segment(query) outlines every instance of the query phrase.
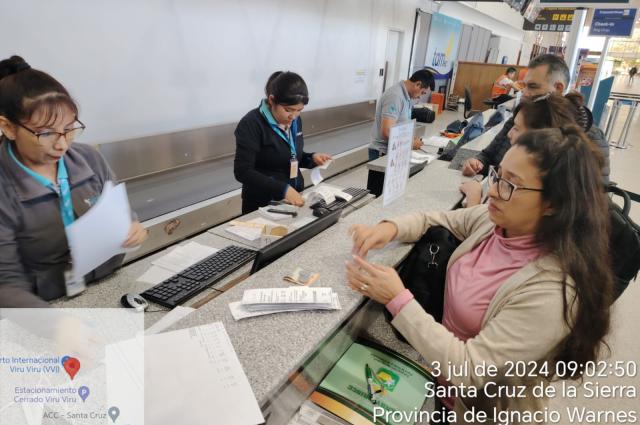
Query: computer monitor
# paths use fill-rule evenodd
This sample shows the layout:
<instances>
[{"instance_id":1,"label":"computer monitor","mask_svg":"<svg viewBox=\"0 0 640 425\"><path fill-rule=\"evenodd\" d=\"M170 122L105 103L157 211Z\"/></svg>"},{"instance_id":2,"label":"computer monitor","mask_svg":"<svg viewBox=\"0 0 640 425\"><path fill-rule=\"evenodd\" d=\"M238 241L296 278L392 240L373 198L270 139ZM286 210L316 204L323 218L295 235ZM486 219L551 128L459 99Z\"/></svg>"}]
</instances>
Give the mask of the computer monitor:
<instances>
[{"instance_id":1,"label":"computer monitor","mask_svg":"<svg viewBox=\"0 0 640 425\"><path fill-rule=\"evenodd\" d=\"M251 274L255 273L277 259L313 237L336 223L340 217L342 210L338 209L306 225L259 250L252 267Z\"/></svg>"}]
</instances>

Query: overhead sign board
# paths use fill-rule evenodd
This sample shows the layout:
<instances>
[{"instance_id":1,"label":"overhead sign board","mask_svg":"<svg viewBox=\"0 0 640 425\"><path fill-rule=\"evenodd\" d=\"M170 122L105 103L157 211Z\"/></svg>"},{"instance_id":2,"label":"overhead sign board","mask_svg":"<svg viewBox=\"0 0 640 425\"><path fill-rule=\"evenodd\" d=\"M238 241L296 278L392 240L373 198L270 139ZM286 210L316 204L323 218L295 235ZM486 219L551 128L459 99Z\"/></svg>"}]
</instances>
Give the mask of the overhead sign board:
<instances>
[{"instance_id":1,"label":"overhead sign board","mask_svg":"<svg viewBox=\"0 0 640 425\"><path fill-rule=\"evenodd\" d=\"M540 11L534 22L524 19L523 29L527 31L558 32L568 32L571 30L571 26L575 10L572 8L546 8Z\"/></svg>"},{"instance_id":2,"label":"overhead sign board","mask_svg":"<svg viewBox=\"0 0 640 425\"><path fill-rule=\"evenodd\" d=\"M637 9L595 9L589 34L591 36L603 36L628 37L632 34L636 15Z\"/></svg>"}]
</instances>

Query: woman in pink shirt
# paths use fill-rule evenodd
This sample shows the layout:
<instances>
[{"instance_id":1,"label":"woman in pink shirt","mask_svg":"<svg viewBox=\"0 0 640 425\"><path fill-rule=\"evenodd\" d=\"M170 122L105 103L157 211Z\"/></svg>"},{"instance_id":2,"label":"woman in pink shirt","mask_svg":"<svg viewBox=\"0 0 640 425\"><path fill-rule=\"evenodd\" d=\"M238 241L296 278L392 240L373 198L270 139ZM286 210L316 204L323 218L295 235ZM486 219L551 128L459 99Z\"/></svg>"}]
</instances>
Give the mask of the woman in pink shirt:
<instances>
[{"instance_id":1,"label":"woman in pink shirt","mask_svg":"<svg viewBox=\"0 0 640 425\"><path fill-rule=\"evenodd\" d=\"M612 297L612 280L609 263L607 201L601 183L599 154L580 129L574 126L560 129L533 130L521 135L505 156L498 169L490 169L489 204L445 212L415 213L382 222L374 226L355 225L351 230L354 243L354 258L347 265L347 280L352 289L385 305L394 317L392 324L431 364L440 377L459 387L473 387L479 390L477 398L456 399L454 410L460 416L469 407L501 403L501 399L484 400L482 390L487 382L507 379L509 362L529 362L537 367L535 371L542 380L575 378L580 369L569 370L561 366L572 360L579 366L596 360L609 328L609 308ZM369 249L383 247L392 240L415 242L433 225L442 225L463 241L449 260L446 284L443 323L437 323L413 298L393 268L364 261ZM476 373L473 367L479 363L498 367L501 375L491 378ZM519 408L529 409L539 401L528 398L529 405L517 399L508 401L502 408L512 410ZM462 377L446 373L449 365L470 368Z\"/></svg>"}]
</instances>

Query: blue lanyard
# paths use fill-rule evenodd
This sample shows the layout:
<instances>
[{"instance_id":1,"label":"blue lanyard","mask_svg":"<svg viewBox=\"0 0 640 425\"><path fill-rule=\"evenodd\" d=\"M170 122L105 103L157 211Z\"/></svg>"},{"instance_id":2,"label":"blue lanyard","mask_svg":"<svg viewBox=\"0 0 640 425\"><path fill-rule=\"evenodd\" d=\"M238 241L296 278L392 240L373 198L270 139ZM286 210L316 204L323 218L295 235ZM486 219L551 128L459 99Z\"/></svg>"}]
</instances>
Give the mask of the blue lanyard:
<instances>
[{"instance_id":1,"label":"blue lanyard","mask_svg":"<svg viewBox=\"0 0 640 425\"><path fill-rule=\"evenodd\" d=\"M65 227L66 227L73 223L75 219L72 202L71 192L68 178L68 174L63 157L58 162L58 173L57 177L58 185L54 184L53 182L30 169L22 164L15 155L9 143L7 144L9 155L18 166L39 183L55 192L60 197L60 210L62 219Z\"/></svg>"},{"instance_id":2,"label":"blue lanyard","mask_svg":"<svg viewBox=\"0 0 640 425\"><path fill-rule=\"evenodd\" d=\"M263 100L261 104L260 109L261 114L265 117L273 130L285 141L289 144L291 154L291 158L297 158L296 143L295 139L297 132L297 119L293 122L290 128L288 133L284 131L279 127L272 114L268 107L266 100Z\"/></svg>"}]
</instances>

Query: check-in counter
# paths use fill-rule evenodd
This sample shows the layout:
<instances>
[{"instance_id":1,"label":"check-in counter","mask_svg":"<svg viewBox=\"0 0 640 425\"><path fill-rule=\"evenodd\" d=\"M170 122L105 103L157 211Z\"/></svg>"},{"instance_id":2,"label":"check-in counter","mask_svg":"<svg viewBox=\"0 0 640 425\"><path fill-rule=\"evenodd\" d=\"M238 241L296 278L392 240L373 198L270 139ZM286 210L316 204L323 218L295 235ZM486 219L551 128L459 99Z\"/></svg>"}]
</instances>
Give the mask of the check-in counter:
<instances>
[{"instance_id":1,"label":"check-in counter","mask_svg":"<svg viewBox=\"0 0 640 425\"><path fill-rule=\"evenodd\" d=\"M401 343L391 335L389 327L379 322L380 309L347 287L345 277L345 262L351 258L352 243L348 233L349 227L356 223L374 224L387 217L421 209L446 210L453 208L462 198L457 186L465 179L457 171L448 169L448 162L434 161L408 181L406 192L403 198L384 208L379 198L341 220L335 225L287 254L278 260L212 300L175 325L172 329L181 329L217 321L223 322L269 424L286 424L297 409L358 335L375 323L382 329L370 336L394 348ZM234 321L227 304L241 299L245 289L285 286L282 277L297 266L321 273L320 279L313 286L332 287L339 297L342 310L330 312L314 311L278 314ZM410 251L410 244L392 243L388 248L370 253L369 260L396 267Z\"/></svg>"},{"instance_id":2,"label":"check-in counter","mask_svg":"<svg viewBox=\"0 0 640 425\"><path fill-rule=\"evenodd\" d=\"M381 198L368 197L345 212L338 223L298 247L253 275L249 276L250 265L243 267L185 304L197 309L168 330L182 329L219 321L224 324L268 424L287 424L299 407L357 337L362 335L397 351L417 361L421 360L417 352L397 339L382 316L382 307L350 290L346 284L344 263L351 258L352 243L347 231L354 223L374 224L385 218L420 209L447 210L454 208L463 197L457 189L464 179L458 171L449 169L449 163L437 160L408 180L404 197L383 208ZM227 304L241 299L245 289L288 286L282 277L296 267L321 273L315 287L331 287L339 296L341 311L310 311L276 314L234 321ZM127 265L114 275L98 284L89 286L85 293L75 298L59 300L53 303L57 307L73 308L84 307L119 307L122 294L133 292L140 293L150 286L136 281L163 252L159 252ZM408 244L393 243L383 250L372 251L369 256L370 261L392 266L400 264L412 247ZM222 225L183 242L195 241L214 248L222 248L230 244L248 245L226 235ZM149 327L165 316L170 310L153 304L145 315L145 327Z\"/></svg>"},{"instance_id":3,"label":"check-in counter","mask_svg":"<svg viewBox=\"0 0 640 425\"><path fill-rule=\"evenodd\" d=\"M470 142L460 147L450 163L450 168L460 170L465 160L474 156L479 152L488 146L504 125L504 122L493 127ZM366 164L368 170L367 187L374 195L378 196L382 194L385 173L388 158L384 156L371 161ZM433 125L425 127L416 135L425 139L434 136L439 135L440 130L443 130L448 123L459 118L459 113L449 111L445 111ZM426 164L412 164L410 168L410 177L422 170ZM486 123L496 110L487 110L483 112L483 121Z\"/></svg>"},{"instance_id":4,"label":"check-in counter","mask_svg":"<svg viewBox=\"0 0 640 425\"><path fill-rule=\"evenodd\" d=\"M349 259L352 244L347 232L350 226L357 223L374 224L387 217L418 209L449 210L462 199L457 187L464 179L458 171L448 169L448 162L434 161L408 181L405 196L384 209L380 197L343 218L334 226L295 249L257 273L234 285L229 283L245 274L247 270L239 270L219 285L214 298L207 290L187 304L200 308L173 326L174 330L219 321L223 322L257 399L263 410L268 424L286 424L302 403L358 335L365 333L368 337L402 352L415 360L419 360L417 353L394 337L389 326L380 318L381 308L346 287L344 262ZM228 303L240 300L245 289L285 286L282 277L296 265L322 274L314 286L332 287L338 294L342 310L326 312L313 311L277 314L247 319L236 322L232 317L228 308ZM117 307L122 293L143 291L148 286L134 281L162 252L128 265L116 274L98 285L92 285L80 297L56 301L56 307ZM411 248L409 244L394 243L381 251L372 251L369 257L374 262L395 266L405 258ZM192 240L211 246L220 248L229 244L229 240L206 231ZM149 327L167 313L167 309L153 306L153 312L145 313L145 326Z\"/></svg>"}]
</instances>

